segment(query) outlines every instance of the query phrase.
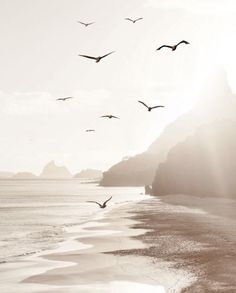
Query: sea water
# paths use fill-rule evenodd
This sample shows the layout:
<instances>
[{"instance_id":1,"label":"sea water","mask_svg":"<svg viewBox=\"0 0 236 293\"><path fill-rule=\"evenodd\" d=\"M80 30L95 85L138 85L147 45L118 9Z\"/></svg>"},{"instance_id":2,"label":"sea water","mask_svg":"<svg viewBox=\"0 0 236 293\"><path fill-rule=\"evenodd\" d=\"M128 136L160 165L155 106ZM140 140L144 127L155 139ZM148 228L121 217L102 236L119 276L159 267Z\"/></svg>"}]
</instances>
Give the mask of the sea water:
<instances>
[{"instance_id":1,"label":"sea water","mask_svg":"<svg viewBox=\"0 0 236 293\"><path fill-rule=\"evenodd\" d=\"M92 200L102 202L112 195L112 199L108 204L108 209L133 201L137 201L146 198L141 194L144 189L140 187L134 188L129 188L101 187L96 184L87 184L75 179L73 180L0 180L0 262L15 261L19 257L36 253L46 250L56 249L60 243L66 240L68 236L68 227L80 225L85 222L89 221L103 211L96 204L86 202Z\"/></svg>"}]
</instances>

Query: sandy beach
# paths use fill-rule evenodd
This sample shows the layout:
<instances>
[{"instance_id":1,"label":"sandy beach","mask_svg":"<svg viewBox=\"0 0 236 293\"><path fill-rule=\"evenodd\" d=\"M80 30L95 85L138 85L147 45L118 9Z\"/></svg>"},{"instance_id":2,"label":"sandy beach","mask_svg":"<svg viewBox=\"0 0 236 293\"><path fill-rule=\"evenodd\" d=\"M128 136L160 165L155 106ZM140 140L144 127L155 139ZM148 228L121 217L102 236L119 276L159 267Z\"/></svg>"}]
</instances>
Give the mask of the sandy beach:
<instances>
[{"instance_id":1,"label":"sandy beach","mask_svg":"<svg viewBox=\"0 0 236 293\"><path fill-rule=\"evenodd\" d=\"M70 237L67 241L63 242L58 249L38 255L29 256L18 261L17 267L12 263L1 264L1 278L11 274L8 284L2 285L1 292L86 292L156 292L188 292L235 292L236 288L235 275L235 219L233 215L234 201L206 199L176 195L159 198L152 198L138 202L129 203L103 211L95 218L82 224L80 228L72 226L68 229ZM229 209L228 215L223 215L218 210L223 205ZM15 275L15 284L12 283L12 275Z\"/></svg>"},{"instance_id":2,"label":"sandy beach","mask_svg":"<svg viewBox=\"0 0 236 293\"><path fill-rule=\"evenodd\" d=\"M172 268L181 269L195 275L195 280L190 285L183 288L181 292L187 293L214 292L227 292L231 293L236 292L236 284L235 277L236 269L235 265L236 261L235 246L236 240L235 201L230 199L202 198L184 195L171 195L161 197L161 202L155 199L138 204L139 215L133 215L134 219L141 221L141 224L135 225L135 229L145 227L151 230L145 234L136 237L151 246L142 250L119 251L120 255L135 254L151 257L155 263L160 259L171 262L173 264ZM143 211L143 205L149 206L149 210ZM167 288L166 292L170 292Z\"/></svg>"},{"instance_id":3,"label":"sandy beach","mask_svg":"<svg viewBox=\"0 0 236 293\"><path fill-rule=\"evenodd\" d=\"M88 223L83 226L80 236L77 240L83 245L89 247L84 249L61 252L56 252L42 256L46 260L60 262L70 263L70 265L49 270L42 274L34 275L25 279L22 284L38 284L48 286L52 286L50 290L43 292L143 292L144 290L151 292L180 292L182 287L189 285L194 279L194 275L184 270L178 270L172 267L171 263L160 259L157 264L152 258L134 253L120 254L121 251L127 251L149 249L149 245L137 238L148 231L142 228L132 228L142 222L132 219L130 219L137 203L132 203L112 210L104 215L104 217Z\"/></svg>"}]
</instances>

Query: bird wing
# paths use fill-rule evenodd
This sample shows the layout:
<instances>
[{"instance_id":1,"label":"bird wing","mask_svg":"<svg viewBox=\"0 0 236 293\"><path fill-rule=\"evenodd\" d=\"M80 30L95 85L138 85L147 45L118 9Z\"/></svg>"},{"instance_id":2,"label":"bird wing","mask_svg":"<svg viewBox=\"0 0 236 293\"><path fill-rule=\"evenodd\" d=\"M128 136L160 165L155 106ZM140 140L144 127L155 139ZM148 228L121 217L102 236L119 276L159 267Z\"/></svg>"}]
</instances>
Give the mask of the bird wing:
<instances>
[{"instance_id":1,"label":"bird wing","mask_svg":"<svg viewBox=\"0 0 236 293\"><path fill-rule=\"evenodd\" d=\"M95 203L99 205L101 207L103 206L99 203L95 201L86 201L90 203Z\"/></svg>"},{"instance_id":2,"label":"bird wing","mask_svg":"<svg viewBox=\"0 0 236 293\"><path fill-rule=\"evenodd\" d=\"M79 21L77 22L84 25L86 25L86 23Z\"/></svg>"},{"instance_id":3,"label":"bird wing","mask_svg":"<svg viewBox=\"0 0 236 293\"><path fill-rule=\"evenodd\" d=\"M97 60L97 58L92 56L85 55L79 54L79 56L91 59L96 60Z\"/></svg>"},{"instance_id":4,"label":"bird wing","mask_svg":"<svg viewBox=\"0 0 236 293\"><path fill-rule=\"evenodd\" d=\"M157 106L151 107L151 109L159 108L164 107L166 106L159 105Z\"/></svg>"},{"instance_id":5,"label":"bird wing","mask_svg":"<svg viewBox=\"0 0 236 293\"><path fill-rule=\"evenodd\" d=\"M116 51L112 51L112 52L106 54L100 57L103 58L115 52Z\"/></svg>"},{"instance_id":6,"label":"bird wing","mask_svg":"<svg viewBox=\"0 0 236 293\"><path fill-rule=\"evenodd\" d=\"M102 115L104 116L100 116L100 118L109 118L109 115Z\"/></svg>"},{"instance_id":7,"label":"bird wing","mask_svg":"<svg viewBox=\"0 0 236 293\"><path fill-rule=\"evenodd\" d=\"M65 100L62 98L57 98L59 99L55 99L58 100Z\"/></svg>"},{"instance_id":8,"label":"bird wing","mask_svg":"<svg viewBox=\"0 0 236 293\"><path fill-rule=\"evenodd\" d=\"M142 16L141 18L135 19L135 22L143 19Z\"/></svg>"},{"instance_id":9,"label":"bird wing","mask_svg":"<svg viewBox=\"0 0 236 293\"><path fill-rule=\"evenodd\" d=\"M74 97L65 97L64 100L70 99Z\"/></svg>"},{"instance_id":10,"label":"bird wing","mask_svg":"<svg viewBox=\"0 0 236 293\"><path fill-rule=\"evenodd\" d=\"M95 23L93 22L89 22L91 23L87 23L87 25L91 25Z\"/></svg>"},{"instance_id":11,"label":"bird wing","mask_svg":"<svg viewBox=\"0 0 236 293\"><path fill-rule=\"evenodd\" d=\"M166 45L162 45L162 46L156 49L157 50L159 50L163 48L163 47L172 48L172 46Z\"/></svg>"},{"instance_id":12,"label":"bird wing","mask_svg":"<svg viewBox=\"0 0 236 293\"><path fill-rule=\"evenodd\" d=\"M112 118L121 119L119 117L111 115Z\"/></svg>"},{"instance_id":13,"label":"bird wing","mask_svg":"<svg viewBox=\"0 0 236 293\"><path fill-rule=\"evenodd\" d=\"M189 44L190 43L184 40L180 41L176 46L177 46L183 43L185 44Z\"/></svg>"},{"instance_id":14,"label":"bird wing","mask_svg":"<svg viewBox=\"0 0 236 293\"><path fill-rule=\"evenodd\" d=\"M142 104L146 107L149 108L144 102L140 101L137 101Z\"/></svg>"},{"instance_id":15,"label":"bird wing","mask_svg":"<svg viewBox=\"0 0 236 293\"><path fill-rule=\"evenodd\" d=\"M112 195L110 198L103 203L103 206L105 204L112 199Z\"/></svg>"},{"instance_id":16,"label":"bird wing","mask_svg":"<svg viewBox=\"0 0 236 293\"><path fill-rule=\"evenodd\" d=\"M125 20L127 20L133 22L133 20L129 18L125 18Z\"/></svg>"}]
</instances>

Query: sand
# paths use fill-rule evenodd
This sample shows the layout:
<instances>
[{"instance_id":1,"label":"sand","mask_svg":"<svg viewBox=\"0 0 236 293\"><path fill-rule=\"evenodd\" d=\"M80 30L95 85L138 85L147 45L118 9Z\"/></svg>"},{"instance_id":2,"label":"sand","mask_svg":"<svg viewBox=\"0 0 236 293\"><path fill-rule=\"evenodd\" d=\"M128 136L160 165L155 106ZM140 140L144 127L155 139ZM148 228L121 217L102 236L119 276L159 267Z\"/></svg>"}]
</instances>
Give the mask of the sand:
<instances>
[{"instance_id":1,"label":"sand","mask_svg":"<svg viewBox=\"0 0 236 293\"><path fill-rule=\"evenodd\" d=\"M142 202L141 207L142 210L138 216L136 211L133 218L142 222L133 228L140 228L144 227L151 230L144 235L136 237L151 246L145 249L116 252L123 255L130 254L136 254L151 257L155 261L163 260L172 262L174 268L185 270L195 275L195 281L181 291L185 293L216 292L224 292L231 293L236 292L236 252L235 248L236 240L236 217L235 213L236 201L225 198L205 198L183 195L171 195L161 197L161 201L155 200ZM143 205L150 206L149 211L143 212Z\"/></svg>"},{"instance_id":2,"label":"sand","mask_svg":"<svg viewBox=\"0 0 236 293\"><path fill-rule=\"evenodd\" d=\"M64 268L55 268L42 274L32 276L24 280L24 283L40 284L53 286L48 292L145 292L143 291L161 293L166 292L165 288L170 287L169 292L180 292L182 287L190 284L193 276L181 270L172 269L169 262L159 261L158 266L151 258L140 255L128 255L123 256L116 253L118 251L137 249L144 249L149 246L135 238L146 233L146 229L133 229L134 225L138 224L138 221L129 219L130 214L136 205L135 203L111 211L99 220L87 223L83 228L78 239L79 242L90 247L86 249L62 252L42 256L50 261L73 262L73 264ZM176 282L178 280L182 281Z\"/></svg>"},{"instance_id":3,"label":"sand","mask_svg":"<svg viewBox=\"0 0 236 293\"><path fill-rule=\"evenodd\" d=\"M70 227L71 238L60 246L56 251L46 253L26 258L17 264L12 264L13 267L6 271L5 279L7 275L11 275L8 281L8 286L5 286L1 292L95 292L100 292L104 293L109 292L154 292L158 293L171 292L181 292L181 289L189 285L194 279L194 275L182 269L177 270L173 267L171 262L160 260L154 262L152 257L148 257L141 254L132 254L121 255L118 251L127 251L148 249L149 245L137 238L141 235L143 235L148 231L144 228L132 228L141 223L138 220L132 219L137 203L130 203L114 209L99 215L97 219L86 223L80 226L80 230L76 231L76 227ZM6 264L2 271L6 270L6 266L11 264ZM0 278L4 279L4 275Z\"/></svg>"},{"instance_id":4,"label":"sand","mask_svg":"<svg viewBox=\"0 0 236 293\"><path fill-rule=\"evenodd\" d=\"M83 292L89 293L140 292L172 293L185 292L191 293L206 292L236 292L235 270L235 218L232 210L235 206L235 202L231 200L221 199L217 201L211 198L204 199L195 197L176 195L166 196L128 204L104 212L94 220L77 227L70 227L70 238L60 246L57 250L26 258L16 264L1 264L0 269L0 279L6 281L4 287L0 287L1 292L11 293L24 292Z\"/></svg>"}]
</instances>

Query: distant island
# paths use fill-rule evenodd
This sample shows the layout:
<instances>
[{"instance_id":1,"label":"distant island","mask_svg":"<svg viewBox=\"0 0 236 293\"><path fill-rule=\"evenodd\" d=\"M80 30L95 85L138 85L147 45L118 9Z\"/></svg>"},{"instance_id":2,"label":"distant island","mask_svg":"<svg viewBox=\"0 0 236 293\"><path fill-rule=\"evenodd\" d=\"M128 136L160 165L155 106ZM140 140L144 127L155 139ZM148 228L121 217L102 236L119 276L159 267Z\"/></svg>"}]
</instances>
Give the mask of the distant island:
<instances>
[{"instance_id":1,"label":"distant island","mask_svg":"<svg viewBox=\"0 0 236 293\"><path fill-rule=\"evenodd\" d=\"M0 174L0 179L24 179L22 180L29 179L37 180L44 179L88 179L95 180L99 182L102 179L103 173L101 170L93 169L86 169L82 170L74 175L64 166L57 166L54 160L52 160L43 167L42 171L39 176L36 175L31 172L21 171L23 172L17 172L17 173L1 171Z\"/></svg>"},{"instance_id":2,"label":"distant island","mask_svg":"<svg viewBox=\"0 0 236 293\"><path fill-rule=\"evenodd\" d=\"M103 175L103 172L101 170L91 169L85 169L74 175L74 178L89 179L101 179Z\"/></svg>"},{"instance_id":3,"label":"distant island","mask_svg":"<svg viewBox=\"0 0 236 293\"><path fill-rule=\"evenodd\" d=\"M73 178L73 176L66 167L62 166L57 166L53 160L52 160L44 167L40 175L39 174L39 178L46 179L69 179Z\"/></svg>"},{"instance_id":4,"label":"distant island","mask_svg":"<svg viewBox=\"0 0 236 293\"><path fill-rule=\"evenodd\" d=\"M37 177L37 176L30 172L19 172L15 174L12 176L12 179L36 179Z\"/></svg>"},{"instance_id":5,"label":"distant island","mask_svg":"<svg viewBox=\"0 0 236 293\"><path fill-rule=\"evenodd\" d=\"M0 180L2 177L2 179L6 178L10 178L14 176L16 174L12 172L8 172L0 171Z\"/></svg>"}]
</instances>

